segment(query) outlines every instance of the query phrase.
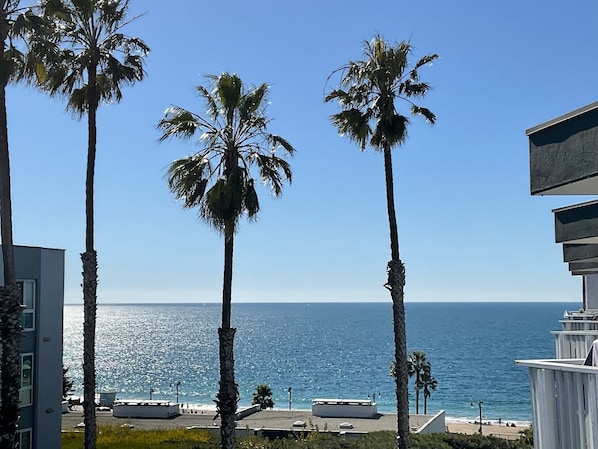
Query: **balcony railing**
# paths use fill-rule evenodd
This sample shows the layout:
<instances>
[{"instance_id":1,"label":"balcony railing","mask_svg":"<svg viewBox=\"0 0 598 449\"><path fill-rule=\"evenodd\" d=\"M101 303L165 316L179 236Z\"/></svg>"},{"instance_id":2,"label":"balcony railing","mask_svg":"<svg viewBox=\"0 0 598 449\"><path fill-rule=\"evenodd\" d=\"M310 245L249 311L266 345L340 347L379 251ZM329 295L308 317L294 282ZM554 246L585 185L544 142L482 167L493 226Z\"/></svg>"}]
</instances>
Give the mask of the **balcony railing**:
<instances>
[{"instance_id":1,"label":"balcony railing","mask_svg":"<svg viewBox=\"0 0 598 449\"><path fill-rule=\"evenodd\" d=\"M528 367L529 371L534 429L534 448L539 449L598 449L598 367L588 366L583 365L585 359L521 360L515 362L519 365Z\"/></svg>"},{"instance_id":2,"label":"balcony railing","mask_svg":"<svg viewBox=\"0 0 598 449\"><path fill-rule=\"evenodd\" d=\"M588 351L591 346L593 341L598 338L598 330L579 330L575 331L567 330L561 331L552 331L551 334L555 335L556 353L556 358L559 359L585 358Z\"/></svg>"}]
</instances>

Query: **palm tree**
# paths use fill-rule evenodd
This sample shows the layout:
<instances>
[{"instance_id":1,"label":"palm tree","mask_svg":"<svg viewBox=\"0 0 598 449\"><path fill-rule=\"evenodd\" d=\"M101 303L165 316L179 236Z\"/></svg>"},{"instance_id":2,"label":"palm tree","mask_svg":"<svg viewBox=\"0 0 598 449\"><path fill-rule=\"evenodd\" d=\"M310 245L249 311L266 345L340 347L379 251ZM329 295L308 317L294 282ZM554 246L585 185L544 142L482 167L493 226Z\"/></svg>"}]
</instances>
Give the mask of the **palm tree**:
<instances>
[{"instance_id":1,"label":"palm tree","mask_svg":"<svg viewBox=\"0 0 598 449\"><path fill-rule=\"evenodd\" d=\"M150 49L142 40L124 35L122 29L134 19L127 18L129 0L42 0L42 6L45 16L53 24L60 51L57 61L50 67L45 87L51 95L59 94L68 97L67 109L80 118L87 114L88 138L85 194L86 232L85 252L81 254L83 271L84 331L84 351L83 356L85 444L85 449L94 449L96 444L95 395L96 382L95 373L95 349L97 290L97 254L94 247L94 184L97 134L96 115L99 105L104 102L119 102L122 98L121 88L125 85L131 85L144 78L143 61Z\"/></svg>"},{"instance_id":2,"label":"palm tree","mask_svg":"<svg viewBox=\"0 0 598 449\"><path fill-rule=\"evenodd\" d=\"M252 400L252 405L260 405L260 409L273 408L274 406L274 402L272 398L272 391L269 385L265 384L261 384L256 387L256 391L253 393Z\"/></svg>"},{"instance_id":3,"label":"palm tree","mask_svg":"<svg viewBox=\"0 0 598 449\"><path fill-rule=\"evenodd\" d=\"M0 236L2 243L3 285L0 289L0 336L1 340L0 373L0 449L13 449L17 443L16 435L19 410L21 320L21 304L16 279L14 260L10 166L6 101L6 88L9 83L25 79L30 79L36 75L43 77L43 68L36 53L37 48L32 48L28 40L32 35L40 31L43 24L31 8L20 8L20 0L2 0L0 8L0 39L2 43L2 50L0 54ZM16 47L16 40L23 38L28 47L28 54L23 53Z\"/></svg>"},{"instance_id":4,"label":"palm tree","mask_svg":"<svg viewBox=\"0 0 598 449\"><path fill-rule=\"evenodd\" d=\"M407 369L409 377L415 376L414 388L416 395L416 414L419 414L419 393L423 386L422 379L425 374L429 374L431 370L431 366L424 351L414 350L408 359L408 367Z\"/></svg>"},{"instance_id":5,"label":"palm tree","mask_svg":"<svg viewBox=\"0 0 598 449\"><path fill-rule=\"evenodd\" d=\"M340 87L330 92L325 98L326 102L337 100L342 110L330 118L341 134L346 134L364 150L368 144L375 150L383 151L386 187L386 197L390 234L391 258L387 266L387 280L384 286L390 291L393 307L394 337L397 368L396 384L398 447L404 449L409 448L409 429L408 382L404 298L405 269L400 257L397 225L395 209L391 150L405 142L409 118L397 112L394 100L405 100L410 107L411 114L421 116L429 122L434 124L436 117L431 111L414 103L412 98L422 98L431 86L420 81L418 70L436 59L436 54L425 56L409 68L408 58L412 50L411 42L404 41L392 46L378 34L372 41L363 43L363 60L352 61L336 70L329 77L340 72Z\"/></svg>"},{"instance_id":6,"label":"palm tree","mask_svg":"<svg viewBox=\"0 0 598 449\"><path fill-rule=\"evenodd\" d=\"M427 399L431 396L431 392L437 388L438 384L437 380L431 376L431 371L427 371L422 374L421 380L421 388L423 392L424 400L424 414L427 414Z\"/></svg>"},{"instance_id":7,"label":"palm tree","mask_svg":"<svg viewBox=\"0 0 598 449\"><path fill-rule=\"evenodd\" d=\"M295 152L289 141L266 131L270 120L265 114L268 87L265 83L245 91L241 78L234 74L224 73L219 76L208 76L212 91L203 86L196 87L199 95L207 104L207 112L205 117L179 107L170 107L156 127L162 131L161 141L175 137L187 139L198 133L203 137L199 141L202 149L193 155L173 162L167 172L168 185L175 197L182 200L185 208L199 207L199 217L224 236L224 268L222 302L222 321L219 331L220 382L216 402L218 412L221 417L221 444L223 449L233 449L235 444L234 420L238 399L238 390L235 382L233 348L235 328L231 328L231 310L234 237L240 217L246 214L248 219L254 219L260 207L251 168L256 165L261 180L271 187L274 196L280 196L285 181L291 182L292 174L289 164L274 153L280 147L290 156Z\"/></svg>"}]
</instances>

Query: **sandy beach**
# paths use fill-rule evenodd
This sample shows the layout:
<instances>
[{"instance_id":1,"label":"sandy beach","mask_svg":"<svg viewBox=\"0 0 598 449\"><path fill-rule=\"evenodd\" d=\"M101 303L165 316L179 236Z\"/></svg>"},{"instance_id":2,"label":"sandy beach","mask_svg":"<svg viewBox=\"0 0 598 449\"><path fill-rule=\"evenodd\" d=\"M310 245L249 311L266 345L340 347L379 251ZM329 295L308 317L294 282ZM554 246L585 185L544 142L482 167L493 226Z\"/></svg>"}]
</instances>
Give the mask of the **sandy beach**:
<instances>
[{"instance_id":1,"label":"sandy beach","mask_svg":"<svg viewBox=\"0 0 598 449\"><path fill-rule=\"evenodd\" d=\"M483 435L493 436L511 440L519 438L520 434L526 427L508 427L504 425L482 425L482 431ZM455 423L447 422L446 426L449 432L467 434L471 435L479 433L479 424L461 423Z\"/></svg>"},{"instance_id":2,"label":"sandy beach","mask_svg":"<svg viewBox=\"0 0 598 449\"><path fill-rule=\"evenodd\" d=\"M298 429L292 425L298 421L304 422L307 429L334 430L339 430L343 423L350 422L355 432L369 432L396 429L396 414L380 414L373 418L323 418L313 416L309 410L261 410L237 421L239 428L258 429L264 428L271 429ZM97 411L97 421L99 425L105 425L120 426L125 425L140 429L190 427L218 428L220 424L219 419L214 419L215 411L208 409L197 409L191 411L187 410L179 416L168 419L134 418L115 418L110 411ZM484 435L490 435L507 439L517 439L524 427L512 427L504 425L484 425L482 430ZM62 429L66 431L76 429L83 421L82 409L77 409L62 415ZM479 425L471 423L458 423L446 422L447 431L454 433L475 434L479 432Z\"/></svg>"}]
</instances>

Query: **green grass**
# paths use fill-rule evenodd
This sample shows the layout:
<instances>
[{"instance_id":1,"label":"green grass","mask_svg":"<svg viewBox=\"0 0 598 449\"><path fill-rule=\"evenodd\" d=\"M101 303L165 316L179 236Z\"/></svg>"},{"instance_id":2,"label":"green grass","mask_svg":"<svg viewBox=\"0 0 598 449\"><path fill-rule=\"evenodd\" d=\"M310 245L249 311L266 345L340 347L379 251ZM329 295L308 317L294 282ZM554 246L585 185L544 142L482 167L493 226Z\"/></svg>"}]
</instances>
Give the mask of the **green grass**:
<instances>
[{"instance_id":1,"label":"green grass","mask_svg":"<svg viewBox=\"0 0 598 449\"><path fill-rule=\"evenodd\" d=\"M99 426L97 449L216 449L220 447L219 436L211 434L204 430L169 429L141 430L128 428ZM237 438L237 449L396 449L395 432L382 431L370 433L356 438L344 437L330 434L313 432L302 438L294 439L278 439L271 441L261 437ZM509 441L498 438L476 435L448 434L437 434L433 435L412 435L412 449L532 449L532 446L522 441ZM83 432L64 432L62 438L62 449L83 449Z\"/></svg>"},{"instance_id":2,"label":"green grass","mask_svg":"<svg viewBox=\"0 0 598 449\"><path fill-rule=\"evenodd\" d=\"M219 447L219 438L212 437L207 431L199 430L173 429L138 430L129 428L101 426L98 428L97 449L194 449L198 448L205 449L215 449ZM83 449L84 432L63 432L61 449Z\"/></svg>"}]
</instances>

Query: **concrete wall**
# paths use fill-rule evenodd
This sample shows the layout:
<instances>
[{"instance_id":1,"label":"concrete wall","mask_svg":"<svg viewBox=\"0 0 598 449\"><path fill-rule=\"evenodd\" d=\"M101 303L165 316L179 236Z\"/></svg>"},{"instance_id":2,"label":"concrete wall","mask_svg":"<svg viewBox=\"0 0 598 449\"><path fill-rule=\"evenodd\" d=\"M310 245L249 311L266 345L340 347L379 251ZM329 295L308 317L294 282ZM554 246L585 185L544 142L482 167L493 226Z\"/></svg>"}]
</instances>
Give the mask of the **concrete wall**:
<instances>
[{"instance_id":1,"label":"concrete wall","mask_svg":"<svg viewBox=\"0 0 598 449\"><path fill-rule=\"evenodd\" d=\"M586 311L598 312L598 274L593 274L591 275L586 275L584 284L585 290L585 300L584 307Z\"/></svg>"},{"instance_id":2,"label":"concrete wall","mask_svg":"<svg viewBox=\"0 0 598 449\"><path fill-rule=\"evenodd\" d=\"M530 189L532 194L595 194L598 174L598 102L597 102L547 123L528 130L530 162Z\"/></svg>"},{"instance_id":3,"label":"concrete wall","mask_svg":"<svg viewBox=\"0 0 598 449\"><path fill-rule=\"evenodd\" d=\"M409 420L410 428L417 428L416 433L423 434L446 433L445 411L441 410L435 415L410 415Z\"/></svg>"}]
</instances>

